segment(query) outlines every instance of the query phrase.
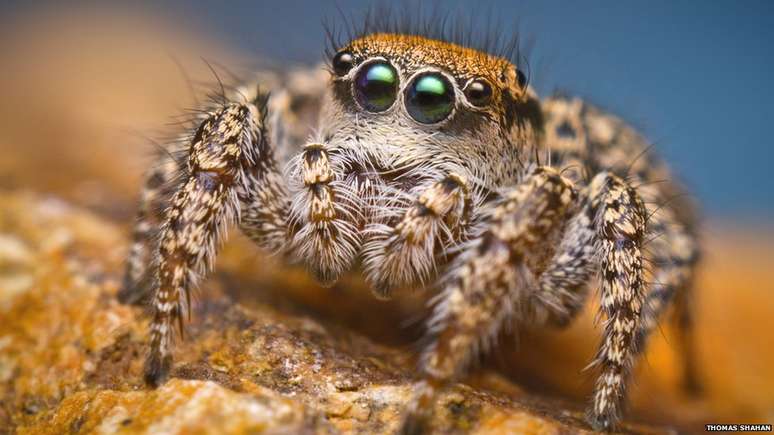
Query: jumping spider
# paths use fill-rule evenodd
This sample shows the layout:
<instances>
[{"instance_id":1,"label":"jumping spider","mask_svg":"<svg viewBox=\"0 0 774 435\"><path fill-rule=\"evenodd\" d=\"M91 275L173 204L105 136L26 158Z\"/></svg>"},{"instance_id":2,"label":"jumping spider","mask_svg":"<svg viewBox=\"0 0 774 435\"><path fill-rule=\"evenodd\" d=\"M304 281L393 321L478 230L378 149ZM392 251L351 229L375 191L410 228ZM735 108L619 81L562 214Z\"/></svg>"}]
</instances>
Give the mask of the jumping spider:
<instances>
[{"instance_id":1,"label":"jumping spider","mask_svg":"<svg viewBox=\"0 0 774 435\"><path fill-rule=\"evenodd\" d=\"M165 381L172 363L171 347L175 326L182 332L184 315L190 310L190 295L199 278L211 269L226 226L235 224L259 246L305 264L322 284L332 284L344 272L358 264L377 297L388 298L393 287L436 287L434 312L427 325L430 342L421 355L414 400L408 404L403 430L422 424L440 391L462 375L473 356L490 345L504 324L513 323L565 325L580 311L594 277L599 277L604 333L595 361L600 371L586 419L596 429L611 429L621 418L628 372L664 309L676 299L683 324L682 344L688 345L690 320L687 298L698 251L690 206L681 200L669 202L679 191L665 166L650 152L643 139L621 121L575 98L553 97L540 102L514 59L416 32L394 33L372 30L333 50L326 78L313 70L261 76L261 89L271 89L271 97L252 84L222 92L222 100L204 108L187 135L173 144L148 175L121 297L127 301L149 296L154 310L145 376L151 386ZM686 377L692 382L690 351L686 351ZM320 121L313 132L305 124L315 118Z\"/></svg>"}]
</instances>

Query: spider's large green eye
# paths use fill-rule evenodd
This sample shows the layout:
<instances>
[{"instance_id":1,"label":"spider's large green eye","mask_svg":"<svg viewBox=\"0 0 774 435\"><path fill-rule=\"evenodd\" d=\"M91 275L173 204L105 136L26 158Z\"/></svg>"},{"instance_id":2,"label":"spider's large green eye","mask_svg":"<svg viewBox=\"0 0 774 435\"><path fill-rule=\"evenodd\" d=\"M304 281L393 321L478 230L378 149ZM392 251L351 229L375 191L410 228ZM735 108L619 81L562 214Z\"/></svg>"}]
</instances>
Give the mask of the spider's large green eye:
<instances>
[{"instance_id":1,"label":"spider's large green eye","mask_svg":"<svg viewBox=\"0 0 774 435\"><path fill-rule=\"evenodd\" d=\"M422 73L416 77L406 91L406 108L410 116L419 123L427 124L431 124L439 122L446 118L452 112L454 105L454 90L450 82L442 75L438 73Z\"/></svg>"},{"instance_id":2,"label":"spider's large green eye","mask_svg":"<svg viewBox=\"0 0 774 435\"><path fill-rule=\"evenodd\" d=\"M364 66L357 74L354 83L354 90L357 101L367 110L374 112L381 112L386 110L395 102L398 85L398 76L396 70L388 63L383 61L379 61Z\"/></svg>"}]
</instances>

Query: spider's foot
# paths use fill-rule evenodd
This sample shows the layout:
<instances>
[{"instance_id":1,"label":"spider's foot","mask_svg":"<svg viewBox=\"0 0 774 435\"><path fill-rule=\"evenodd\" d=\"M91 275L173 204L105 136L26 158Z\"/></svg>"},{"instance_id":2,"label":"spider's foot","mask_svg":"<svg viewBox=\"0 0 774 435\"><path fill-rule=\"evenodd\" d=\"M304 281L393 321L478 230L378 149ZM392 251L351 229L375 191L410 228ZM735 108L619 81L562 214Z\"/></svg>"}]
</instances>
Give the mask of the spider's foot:
<instances>
[{"instance_id":1,"label":"spider's foot","mask_svg":"<svg viewBox=\"0 0 774 435\"><path fill-rule=\"evenodd\" d=\"M157 355L150 355L145 363L144 372L144 380L147 385L152 388L156 388L165 383L169 376L172 360L171 356L162 357Z\"/></svg>"},{"instance_id":2,"label":"spider's foot","mask_svg":"<svg viewBox=\"0 0 774 435\"><path fill-rule=\"evenodd\" d=\"M593 430L600 432L606 432L610 431L614 429L618 419L617 420L616 416L610 413L605 413L599 414L591 410L587 410L585 418L586 422L591 426Z\"/></svg>"},{"instance_id":3,"label":"spider's foot","mask_svg":"<svg viewBox=\"0 0 774 435\"><path fill-rule=\"evenodd\" d=\"M424 380L414 384L412 392L413 396L405 409L401 424L397 433L401 435L418 435L430 433L430 425L433 414L434 405L437 399L439 386L437 382Z\"/></svg>"},{"instance_id":4,"label":"spider's foot","mask_svg":"<svg viewBox=\"0 0 774 435\"><path fill-rule=\"evenodd\" d=\"M151 293L149 284L145 280L138 282L136 282L125 278L117 295L118 300L123 304L139 306L147 306L151 299Z\"/></svg>"},{"instance_id":5,"label":"spider's foot","mask_svg":"<svg viewBox=\"0 0 774 435\"><path fill-rule=\"evenodd\" d=\"M429 433L430 421L430 416L424 412L411 411L405 414L397 433L399 435L421 435Z\"/></svg>"}]
</instances>

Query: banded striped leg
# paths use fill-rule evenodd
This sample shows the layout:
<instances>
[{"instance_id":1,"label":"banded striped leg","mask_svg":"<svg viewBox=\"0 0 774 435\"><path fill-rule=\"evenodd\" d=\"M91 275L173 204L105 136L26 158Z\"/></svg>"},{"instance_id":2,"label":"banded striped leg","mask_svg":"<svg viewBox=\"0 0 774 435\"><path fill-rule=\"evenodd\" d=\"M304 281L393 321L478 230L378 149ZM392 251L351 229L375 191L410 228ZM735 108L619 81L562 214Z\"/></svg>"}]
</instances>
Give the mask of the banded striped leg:
<instances>
[{"instance_id":1,"label":"banded striped leg","mask_svg":"<svg viewBox=\"0 0 774 435\"><path fill-rule=\"evenodd\" d=\"M174 323L183 333L183 314L190 311L190 295L198 278L210 269L214 262L217 244L221 241L226 224L239 220L239 198L246 181L246 171L259 171L269 151L265 139L262 114L253 104L228 104L210 115L201 125L193 137L189 152L187 176L173 196L170 207L166 211L159 244L157 285L153 300L154 315L150 327L150 351L145 367L145 382L155 386L166 380L172 362L171 351Z\"/></svg>"},{"instance_id":2,"label":"banded striped leg","mask_svg":"<svg viewBox=\"0 0 774 435\"><path fill-rule=\"evenodd\" d=\"M445 247L455 244L459 244L464 237L463 233L470 216L471 202L465 180L455 174L450 174L432 185L417 198L394 226L379 225L379 229L371 232L377 233L366 243L364 250L364 262L367 279L378 296L382 298L387 298L392 287L417 284L424 285L435 272L433 268L437 258L445 252Z\"/></svg>"},{"instance_id":3,"label":"banded striped leg","mask_svg":"<svg viewBox=\"0 0 774 435\"><path fill-rule=\"evenodd\" d=\"M595 430L604 430L612 427L619 421L625 397L627 377L636 355L636 334L640 326L640 317L644 301L644 289L642 252L647 214L644 204L635 190L619 177L606 173L600 173L590 182L589 191L592 208L596 211L597 233L596 249L599 255L601 280L601 309L605 316L603 339L595 361L602 369L596 383L591 406L587 411L587 420Z\"/></svg>"},{"instance_id":4,"label":"banded striped leg","mask_svg":"<svg viewBox=\"0 0 774 435\"><path fill-rule=\"evenodd\" d=\"M523 303L534 283L534 265L528 257L535 252L553 251L546 244L560 233L574 207L576 196L569 181L550 168L538 168L520 185L495 209L489 226L477 240L451 264L443 292L440 296L428 328L433 341L422 354L419 367L423 380L418 383L401 429L402 433L414 433L423 430L441 388L461 375L470 360L479 350L487 348L507 319L520 313Z\"/></svg>"},{"instance_id":5,"label":"banded striped leg","mask_svg":"<svg viewBox=\"0 0 774 435\"><path fill-rule=\"evenodd\" d=\"M703 390L703 386L699 376L698 367L698 351L695 339L694 323L695 301L693 297L694 293L694 289L693 278L682 282L682 290L677 292L675 299L675 312L674 312L678 338L678 352L682 357L682 380L683 388L688 394L699 395Z\"/></svg>"},{"instance_id":6,"label":"banded striped leg","mask_svg":"<svg viewBox=\"0 0 774 435\"><path fill-rule=\"evenodd\" d=\"M123 303L136 304L146 300L150 295L153 284L153 276L151 264L155 253L155 243L163 221L164 208L175 187L175 182L181 170L177 162L168 154L159 154L156 164L146 175L138 212L132 236L132 244L127 259L122 287L118 294L119 300Z\"/></svg>"}]
</instances>

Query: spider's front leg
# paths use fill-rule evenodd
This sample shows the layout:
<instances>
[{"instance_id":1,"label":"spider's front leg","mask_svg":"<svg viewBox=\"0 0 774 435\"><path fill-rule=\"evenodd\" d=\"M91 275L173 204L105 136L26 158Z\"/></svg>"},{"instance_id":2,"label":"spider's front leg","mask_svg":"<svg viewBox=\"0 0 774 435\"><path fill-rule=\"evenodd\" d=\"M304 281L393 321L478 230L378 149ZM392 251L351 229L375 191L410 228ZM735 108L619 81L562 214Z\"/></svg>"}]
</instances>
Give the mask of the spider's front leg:
<instances>
[{"instance_id":1,"label":"spider's front leg","mask_svg":"<svg viewBox=\"0 0 774 435\"><path fill-rule=\"evenodd\" d=\"M183 331L183 314L190 311L190 294L198 278L211 268L226 225L240 220L240 200L250 203L264 203L258 195L282 188L276 186L275 165L263 126L265 99L261 98L252 103L230 103L215 111L203 121L192 138L188 153L186 177L177 188L165 213L165 220L160 231L156 281L152 304L154 313L150 327L150 353L145 364L145 380L153 386L165 381L171 365L171 347L175 324ZM285 233L283 228L277 229L268 224L263 227L268 233L260 235L269 240L271 231ZM247 213L254 222L267 223L264 215Z\"/></svg>"},{"instance_id":2,"label":"spider's front leg","mask_svg":"<svg viewBox=\"0 0 774 435\"><path fill-rule=\"evenodd\" d=\"M571 184L553 170L539 168L496 209L489 227L469 250L453 263L446 287L431 323L430 330L434 337L433 343L423 355L420 367L424 380L419 383L402 430L409 433L423 426L441 388L460 375L472 356L494 338L504 321L513 315L516 319L537 309L543 316L564 323L576 312L583 300L584 283L598 263L602 281L602 310L607 316L603 341L596 361L602 368L588 415L589 422L597 429L608 429L618 421L625 396L626 379L636 353L636 342L644 296L643 285L642 248L647 212L636 191L620 178L605 172L596 176L586 191L579 212L567 221L575 208ZM554 254L543 270L534 254L547 251ZM557 249L550 247L557 231L564 226L564 233Z\"/></svg>"},{"instance_id":3,"label":"spider's front leg","mask_svg":"<svg viewBox=\"0 0 774 435\"><path fill-rule=\"evenodd\" d=\"M471 359L480 350L489 346L503 324L512 317L522 315L521 306L537 283L535 278L543 260L530 255L536 252L550 253L554 251L549 241L555 240L575 209L576 197L571 182L551 168L537 168L496 207L486 229L469 248L453 261L443 283L445 288L440 296L428 329L432 337L432 343L422 354L419 367L423 380L418 383L401 429L401 433L414 433L424 430L439 392L448 384L460 376Z\"/></svg>"}]
</instances>

